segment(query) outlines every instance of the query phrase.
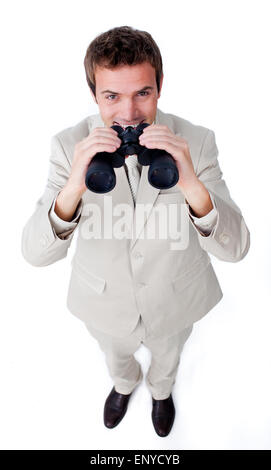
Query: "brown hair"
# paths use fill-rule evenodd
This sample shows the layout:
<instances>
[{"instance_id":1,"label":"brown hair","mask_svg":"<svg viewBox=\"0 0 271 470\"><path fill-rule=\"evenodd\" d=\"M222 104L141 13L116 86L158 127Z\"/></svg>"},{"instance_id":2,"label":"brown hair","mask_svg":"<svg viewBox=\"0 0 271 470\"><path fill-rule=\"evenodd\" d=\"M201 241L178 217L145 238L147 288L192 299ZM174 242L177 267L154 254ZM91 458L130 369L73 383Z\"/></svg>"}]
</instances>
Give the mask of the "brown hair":
<instances>
[{"instance_id":1,"label":"brown hair","mask_svg":"<svg viewBox=\"0 0 271 470\"><path fill-rule=\"evenodd\" d=\"M128 26L122 26L113 28L97 36L88 46L84 60L84 64L87 82L95 97L96 95L95 68L99 66L112 69L120 65L136 65L145 62L149 62L155 69L158 94L160 90L160 81L163 74L163 65L160 51L156 43L152 37L148 32L138 30Z\"/></svg>"}]
</instances>

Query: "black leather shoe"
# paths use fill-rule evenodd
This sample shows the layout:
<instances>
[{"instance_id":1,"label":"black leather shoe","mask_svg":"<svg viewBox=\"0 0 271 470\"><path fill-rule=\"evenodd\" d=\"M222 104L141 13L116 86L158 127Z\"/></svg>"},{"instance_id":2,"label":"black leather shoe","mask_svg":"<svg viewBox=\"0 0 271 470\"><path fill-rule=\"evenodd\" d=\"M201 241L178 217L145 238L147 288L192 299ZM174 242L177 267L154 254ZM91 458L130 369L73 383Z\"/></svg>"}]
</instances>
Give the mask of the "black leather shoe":
<instances>
[{"instance_id":1,"label":"black leather shoe","mask_svg":"<svg viewBox=\"0 0 271 470\"><path fill-rule=\"evenodd\" d=\"M175 415L175 409L172 397L171 393L167 399L159 400L155 400L152 396L152 402L153 406L152 411L152 420L156 433L161 437L167 436L170 432L174 421Z\"/></svg>"},{"instance_id":2,"label":"black leather shoe","mask_svg":"<svg viewBox=\"0 0 271 470\"><path fill-rule=\"evenodd\" d=\"M129 400L132 393L128 394L122 394L117 392L114 386L106 400L104 408L104 423L106 427L111 428L117 426L124 416L126 412Z\"/></svg>"}]
</instances>

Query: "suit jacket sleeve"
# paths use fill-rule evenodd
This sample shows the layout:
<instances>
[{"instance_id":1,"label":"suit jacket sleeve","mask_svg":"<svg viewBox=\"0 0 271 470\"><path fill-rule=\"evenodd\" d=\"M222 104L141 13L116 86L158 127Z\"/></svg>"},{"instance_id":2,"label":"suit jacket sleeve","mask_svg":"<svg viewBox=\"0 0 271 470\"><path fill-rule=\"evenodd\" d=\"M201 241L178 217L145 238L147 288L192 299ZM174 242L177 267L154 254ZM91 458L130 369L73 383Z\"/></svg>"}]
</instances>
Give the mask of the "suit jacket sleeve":
<instances>
[{"instance_id":1,"label":"suit jacket sleeve","mask_svg":"<svg viewBox=\"0 0 271 470\"><path fill-rule=\"evenodd\" d=\"M192 210L189 205L186 199L185 200L185 201L188 205L189 215L195 227L197 227L198 231L202 233L205 236L210 235L211 232L215 227L217 220L217 212L214 201L213 200L212 194L209 193L213 205L213 209L207 214L204 216L200 217L196 217L196 216L192 214Z\"/></svg>"},{"instance_id":2,"label":"suit jacket sleeve","mask_svg":"<svg viewBox=\"0 0 271 470\"><path fill-rule=\"evenodd\" d=\"M21 247L22 253L27 262L35 266L46 266L60 260L66 256L74 234L74 228L65 239L59 238L54 228L49 215L50 211L57 196L66 184L70 174L70 163L56 134L51 140L51 152L47 182L44 192L37 202L33 213L22 230Z\"/></svg>"},{"instance_id":3,"label":"suit jacket sleeve","mask_svg":"<svg viewBox=\"0 0 271 470\"><path fill-rule=\"evenodd\" d=\"M82 201L81 199L79 203L73 217L71 221L66 221L62 219L56 214L55 209L55 205L57 197L54 198L53 204L49 212L49 216L52 226L55 230L56 233L58 237L62 239L66 239L73 231L77 225L79 221L82 209Z\"/></svg>"},{"instance_id":4,"label":"suit jacket sleeve","mask_svg":"<svg viewBox=\"0 0 271 470\"><path fill-rule=\"evenodd\" d=\"M231 262L237 262L244 258L248 251L250 246L250 233L245 222L240 209L232 199L224 179L222 178L223 174L220 168L218 160L218 151L215 138L215 133L209 129L203 143L196 171L199 180L202 181L212 197L217 213L217 218L216 223L210 234L207 236L199 232L193 223L193 218L189 215L192 223L198 234L199 242L202 248L216 257L221 260Z\"/></svg>"}]
</instances>

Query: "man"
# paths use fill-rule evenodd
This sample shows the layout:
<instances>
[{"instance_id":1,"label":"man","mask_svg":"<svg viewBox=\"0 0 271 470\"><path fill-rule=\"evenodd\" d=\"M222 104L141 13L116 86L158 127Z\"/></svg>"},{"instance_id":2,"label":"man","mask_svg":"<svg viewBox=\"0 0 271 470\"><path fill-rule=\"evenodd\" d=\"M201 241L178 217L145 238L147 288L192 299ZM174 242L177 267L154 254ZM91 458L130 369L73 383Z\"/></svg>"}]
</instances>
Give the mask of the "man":
<instances>
[{"instance_id":1,"label":"man","mask_svg":"<svg viewBox=\"0 0 271 470\"><path fill-rule=\"evenodd\" d=\"M22 253L26 260L34 266L47 266L65 257L77 226L78 237L67 301L68 309L83 321L104 352L107 364L114 386L106 400L104 408L104 424L110 428L115 427L125 415L131 394L142 379L142 369L133 354L142 343L151 351L152 359L146 380L152 396L152 419L155 430L160 437L168 435L174 422L175 410L172 394L182 349L192 331L193 324L210 311L221 299L223 295L207 252L224 261L237 262L244 258L250 246L250 235L240 210L231 198L217 160L218 152L213 131L174 115L162 112L157 106L163 82L162 60L158 46L149 33L124 26L112 29L96 37L88 47L84 62L87 80L92 96L99 108L99 113L86 118L73 127L64 130L53 136L48 182L34 212L24 228L22 236ZM147 148L165 150L173 157L179 172L179 180L174 187L159 190L148 182L148 167L139 165L136 155L126 156L124 166L115 169L116 185L109 193L101 194L90 191L85 184L86 171L93 157L99 152L113 153L121 146L121 140L112 126L135 126L142 122L148 123L138 141ZM181 237L176 242L176 237L143 237L144 231L154 225L155 212L158 207L168 210L178 208L170 222L181 219ZM159 215L165 227L166 212L160 211ZM119 228L123 219L127 228L124 233ZM116 218L126 211L124 219Z\"/></svg>"}]
</instances>

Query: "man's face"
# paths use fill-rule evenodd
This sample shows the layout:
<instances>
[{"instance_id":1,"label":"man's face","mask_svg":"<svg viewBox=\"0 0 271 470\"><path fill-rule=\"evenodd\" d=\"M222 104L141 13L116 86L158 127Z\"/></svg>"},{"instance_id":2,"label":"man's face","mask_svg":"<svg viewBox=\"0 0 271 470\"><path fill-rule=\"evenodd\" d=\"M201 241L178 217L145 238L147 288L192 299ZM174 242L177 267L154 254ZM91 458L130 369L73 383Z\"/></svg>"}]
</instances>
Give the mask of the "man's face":
<instances>
[{"instance_id":1,"label":"man's face","mask_svg":"<svg viewBox=\"0 0 271 470\"><path fill-rule=\"evenodd\" d=\"M153 123L155 119L157 108L157 102L160 96L163 78L163 76L160 83L160 91L158 95L155 73L155 69L147 62L133 66L126 65L122 65L114 69L109 69L97 67L95 72L96 86L96 99L91 91L93 98L98 105L101 117L106 127L110 127L115 124L121 125L123 127L134 124L138 124L143 121L149 124Z\"/></svg>"}]
</instances>

